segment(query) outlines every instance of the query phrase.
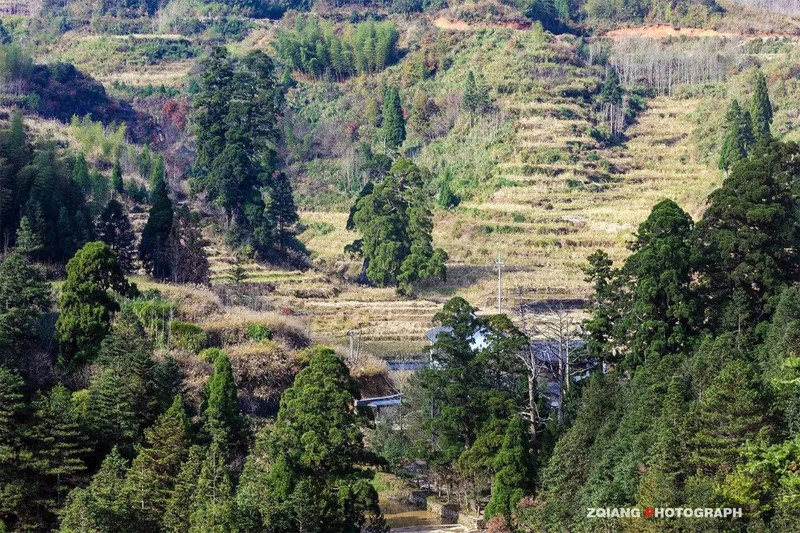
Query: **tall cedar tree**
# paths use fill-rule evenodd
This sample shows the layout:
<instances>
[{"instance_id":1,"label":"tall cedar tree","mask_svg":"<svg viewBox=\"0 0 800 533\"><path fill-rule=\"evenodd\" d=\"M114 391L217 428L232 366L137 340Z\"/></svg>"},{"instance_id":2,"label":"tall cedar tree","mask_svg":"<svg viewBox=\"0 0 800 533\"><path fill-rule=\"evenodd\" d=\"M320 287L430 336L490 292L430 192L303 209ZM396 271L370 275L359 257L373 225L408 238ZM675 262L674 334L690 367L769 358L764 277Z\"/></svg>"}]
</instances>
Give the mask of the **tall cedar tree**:
<instances>
[{"instance_id":1,"label":"tall cedar tree","mask_svg":"<svg viewBox=\"0 0 800 533\"><path fill-rule=\"evenodd\" d=\"M530 460L531 456L528 447L528 435L522 419L518 416L514 416L508 426L502 447L496 457L495 462L497 473L492 486L492 492L490 501L484 513L487 519L498 514L503 516L508 524L515 523L517 504L530 489L533 476L531 471Z\"/></svg>"},{"instance_id":2,"label":"tall cedar tree","mask_svg":"<svg viewBox=\"0 0 800 533\"><path fill-rule=\"evenodd\" d=\"M107 451L112 445L119 445L124 453L130 456L133 444L138 441L144 428L150 425L155 419L157 409L155 368L152 343L132 310L126 307L119 315L110 334L103 340L97 359L104 370L90 382L87 410L87 418L100 451Z\"/></svg>"},{"instance_id":3,"label":"tall cedar tree","mask_svg":"<svg viewBox=\"0 0 800 533\"><path fill-rule=\"evenodd\" d=\"M139 245L139 257L144 267L153 277L161 279L170 279L169 262L167 256L167 242L172 228L174 216L173 205L168 195L166 183L164 179L157 181L153 199L147 222L144 227Z\"/></svg>"},{"instance_id":4,"label":"tall cedar tree","mask_svg":"<svg viewBox=\"0 0 800 533\"><path fill-rule=\"evenodd\" d=\"M393 164L389 175L370 192L357 200L352 218L352 226L361 233L361 238L346 248L348 252L360 254L364 257L364 270L367 280L379 286L397 285L399 292L409 293L414 282L420 279L446 279L446 252L432 247L432 236L433 222L430 207L431 200L424 191L425 178L423 172L408 159L400 159Z\"/></svg>"},{"instance_id":5,"label":"tall cedar tree","mask_svg":"<svg viewBox=\"0 0 800 533\"><path fill-rule=\"evenodd\" d=\"M760 429L764 428L766 420L763 397L759 391L757 382L749 364L742 361L732 361L723 367L711 385L705 392L700 402L695 421L695 431L691 442L694 450L691 459L698 469L709 475L726 474L731 472L743 451L743 446L747 440L754 438Z\"/></svg>"},{"instance_id":6,"label":"tall cedar tree","mask_svg":"<svg viewBox=\"0 0 800 533\"><path fill-rule=\"evenodd\" d=\"M749 150L754 141L752 126L752 122L748 111L741 108L737 100L734 99L726 113L725 120L725 133L720 151L719 168L722 170L728 171L734 164L746 158Z\"/></svg>"},{"instance_id":7,"label":"tall cedar tree","mask_svg":"<svg viewBox=\"0 0 800 533\"><path fill-rule=\"evenodd\" d=\"M693 272L691 233L693 226L692 218L671 200L663 200L654 207L647 220L640 225L633 248L634 253L627 259L621 274L628 279L632 287L628 302L624 304L623 319L618 321L618 339L631 351L627 361L632 368L652 357L658 357L685 349L697 320L698 304L690 286Z\"/></svg>"},{"instance_id":8,"label":"tall cedar tree","mask_svg":"<svg viewBox=\"0 0 800 533\"><path fill-rule=\"evenodd\" d=\"M60 301L60 313L55 326L60 349L59 360L62 365L79 365L93 360L99 350L101 341L110 330L112 313L118 310L119 306L110 290L126 296L133 291L128 283L113 251L109 246L101 242L89 242L67 263L67 278L63 286Z\"/></svg>"},{"instance_id":9,"label":"tall cedar tree","mask_svg":"<svg viewBox=\"0 0 800 533\"><path fill-rule=\"evenodd\" d=\"M163 521L164 530L170 533L184 533L189 531L193 504L197 492L198 482L202 469L205 450L199 446L191 446L187 458L181 466L165 510Z\"/></svg>"},{"instance_id":10,"label":"tall cedar tree","mask_svg":"<svg viewBox=\"0 0 800 533\"><path fill-rule=\"evenodd\" d=\"M282 96L281 87L275 78L273 61L261 51L250 52L238 61L231 59L223 48L216 48L204 63L200 92L195 99L194 123L197 142L199 176L193 187L207 192L209 199L224 210L231 237L240 244L249 243L264 254L270 251L274 227L267 216L262 189L268 186L269 177L275 164L275 150L280 137L280 129L277 122Z\"/></svg>"},{"instance_id":11,"label":"tall cedar tree","mask_svg":"<svg viewBox=\"0 0 800 533\"><path fill-rule=\"evenodd\" d=\"M223 352L219 352L214 361L214 372L206 386L204 400L204 429L214 443L218 446L220 451L227 453L237 444L243 444L242 440L246 435L245 422L240 413L236 386L229 357Z\"/></svg>"},{"instance_id":12,"label":"tall cedar tree","mask_svg":"<svg viewBox=\"0 0 800 533\"><path fill-rule=\"evenodd\" d=\"M759 69L755 76L755 87L751 109L752 127L753 135L756 142L768 141L771 137L771 125L773 117L773 111L768 92L764 74Z\"/></svg>"},{"instance_id":13,"label":"tall cedar tree","mask_svg":"<svg viewBox=\"0 0 800 533\"><path fill-rule=\"evenodd\" d=\"M108 533L127 533L131 531L128 514L131 509L125 485L125 479L128 472L128 463L115 446L104 460L99 470L86 488L79 487L72 490L61 513L61 521L59 533L82 533L93 531Z\"/></svg>"},{"instance_id":14,"label":"tall cedar tree","mask_svg":"<svg viewBox=\"0 0 800 533\"><path fill-rule=\"evenodd\" d=\"M462 104L470 115L483 112L490 104L488 93L484 87L478 83L472 70L470 70L467 75L463 91Z\"/></svg>"},{"instance_id":15,"label":"tall cedar tree","mask_svg":"<svg viewBox=\"0 0 800 533\"><path fill-rule=\"evenodd\" d=\"M124 273L129 274L133 273L135 269L134 263L136 258L136 241L132 226L124 209L120 202L112 198L108 203L97 221L96 233L99 240L109 245L116 254L119 263Z\"/></svg>"},{"instance_id":16,"label":"tall cedar tree","mask_svg":"<svg viewBox=\"0 0 800 533\"><path fill-rule=\"evenodd\" d=\"M51 288L45 277L44 272L38 267L29 263L21 253L15 250L5 258L0 266L0 364L8 364L21 363L20 358L31 341L35 339L40 315L49 309Z\"/></svg>"},{"instance_id":17,"label":"tall cedar tree","mask_svg":"<svg viewBox=\"0 0 800 533\"><path fill-rule=\"evenodd\" d=\"M154 425L146 430L144 442L132 464L127 477L127 489L131 500L133 520L139 531L155 531L159 529L182 464L188 456L189 448L189 421L185 412L182 397L176 396L171 407L157 419Z\"/></svg>"},{"instance_id":18,"label":"tall cedar tree","mask_svg":"<svg viewBox=\"0 0 800 533\"><path fill-rule=\"evenodd\" d=\"M273 178L270 190L270 203L268 209L270 216L275 223L277 238L276 238L278 250L282 254L292 243L292 236L291 228L299 219L294 201L291 182L286 174L282 172L278 172Z\"/></svg>"},{"instance_id":19,"label":"tall cedar tree","mask_svg":"<svg viewBox=\"0 0 800 533\"><path fill-rule=\"evenodd\" d=\"M158 153L154 160L150 173L149 180L150 200L154 202L161 182L166 183L166 172L163 155Z\"/></svg>"},{"instance_id":20,"label":"tall cedar tree","mask_svg":"<svg viewBox=\"0 0 800 533\"><path fill-rule=\"evenodd\" d=\"M80 427L70 393L62 384L57 384L47 395L39 393L33 404L34 411L34 424L32 436L35 442L34 451L40 474L39 500L36 502L41 510L47 513L54 513L61 505L69 489L77 485L82 479L81 475L85 470L84 458L88 452L85 436Z\"/></svg>"},{"instance_id":21,"label":"tall cedar tree","mask_svg":"<svg viewBox=\"0 0 800 533\"><path fill-rule=\"evenodd\" d=\"M273 428L262 430L244 469L237 497L240 531L277 533L287 531L305 531L312 533L355 531L385 531L384 521L380 513L377 494L370 482L373 472L361 466L372 462L365 448L362 433L366 420L353 406L358 394L358 386L343 363L331 349L318 347L311 350L309 365L298 374L292 386L283 393L278 417Z\"/></svg>"},{"instance_id":22,"label":"tall cedar tree","mask_svg":"<svg viewBox=\"0 0 800 533\"><path fill-rule=\"evenodd\" d=\"M236 531L235 500L232 478L226 463L227 452L220 449L216 443L212 443L205 456L196 483L196 487L189 517L189 526L188 533L227 532Z\"/></svg>"},{"instance_id":23,"label":"tall cedar tree","mask_svg":"<svg viewBox=\"0 0 800 533\"><path fill-rule=\"evenodd\" d=\"M112 172L111 183L113 191L120 194L124 192L124 188L123 175L122 168L119 159L117 159L113 167Z\"/></svg>"},{"instance_id":24,"label":"tall cedar tree","mask_svg":"<svg viewBox=\"0 0 800 533\"><path fill-rule=\"evenodd\" d=\"M30 489L30 485L27 479L31 477L26 467L30 461L24 460L27 451L23 445L25 435L24 416L24 381L15 370L0 365L0 495L0 520L4 519L11 523L23 515Z\"/></svg>"},{"instance_id":25,"label":"tall cedar tree","mask_svg":"<svg viewBox=\"0 0 800 533\"><path fill-rule=\"evenodd\" d=\"M193 283L203 285L210 285L210 269L205 249L209 242L203 237L200 225L200 217L184 206L176 211L166 245L166 255L172 282L178 283Z\"/></svg>"},{"instance_id":26,"label":"tall cedar tree","mask_svg":"<svg viewBox=\"0 0 800 533\"><path fill-rule=\"evenodd\" d=\"M395 149L401 145L406 137L406 127L399 91L396 85L385 89L382 114L383 119L382 128L382 135L386 148Z\"/></svg>"},{"instance_id":27,"label":"tall cedar tree","mask_svg":"<svg viewBox=\"0 0 800 533\"><path fill-rule=\"evenodd\" d=\"M794 177L800 172L797 144L770 143L767 150L762 150L734 167L722 186L709 196L709 204L702 220L695 226L695 261L699 268L701 286L708 297L707 318L715 324L722 324L730 331L741 331L772 310L781 291L788 282L799 278L796 242L800 239L793 188Z\"/></svg>"}]
</instances>

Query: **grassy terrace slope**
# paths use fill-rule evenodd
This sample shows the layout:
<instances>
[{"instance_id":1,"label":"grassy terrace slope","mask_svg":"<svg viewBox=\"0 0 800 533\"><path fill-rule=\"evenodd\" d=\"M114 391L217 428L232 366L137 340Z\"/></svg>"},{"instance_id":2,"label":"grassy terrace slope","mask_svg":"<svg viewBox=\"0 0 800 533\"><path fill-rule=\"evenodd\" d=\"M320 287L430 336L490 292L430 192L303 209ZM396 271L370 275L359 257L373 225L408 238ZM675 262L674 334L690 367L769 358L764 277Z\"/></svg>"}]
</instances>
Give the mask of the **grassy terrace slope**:
<instances>
[{"instance_id":1,"label":"grassy terrace slope","mask_svg":"<svg viewBox=\"0 0 800 533\"><path fill-rule=\"evenodd\" d=\"M416 158L420 163L434 169L451 166L478 173L479 181L469 185L471 194L457 209L436 211L435 242L450 254L448 283L419 288L420 297L436 301L458 294L483 307L493 307L496 297L496 272L493 264L499 252L505 263L505 298L516 300L517 286L529 300L583 298L589 294L580 269L589 253L604 247L616 261L626 256L626 242L657 201L671 197L697 216L707 194L721 182L717 171L695 156L696 146L690 138L696 124L692 114L700 100L659 98L648 102L648 108L628 130L628 143L612 149L603 149L586 133L594 123L594 111L582 91L597 85L603 70L579 63L573 40L559 36L542 43L534 30L489 29L453 35L456 43L453 64L430 88L431 92L453 89L469 67L479 69L491 90L499 113L468 128L465 120L457 122L448 137L431 142ZM304 239L319 261L338 271L355 271L359 265L344 256L341 248L355 237L344 230L345 212L307 211L302 218L310 227ZM317 230L320 226L328 229L324 236ZM490 167L485 175L479 174L483 167Z\"/></svg>"}]
</instances>

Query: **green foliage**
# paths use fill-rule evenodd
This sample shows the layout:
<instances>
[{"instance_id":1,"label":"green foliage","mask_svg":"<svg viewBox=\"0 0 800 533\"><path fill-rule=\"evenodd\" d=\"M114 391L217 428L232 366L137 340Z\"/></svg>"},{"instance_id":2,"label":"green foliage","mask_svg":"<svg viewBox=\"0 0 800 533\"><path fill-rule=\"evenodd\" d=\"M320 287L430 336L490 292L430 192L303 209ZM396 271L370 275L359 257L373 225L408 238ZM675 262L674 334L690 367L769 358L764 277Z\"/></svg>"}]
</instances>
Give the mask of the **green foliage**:
<instances>
[{"instance_id":1,"label":"green foliage","mask_svg":"<svg viewBox=\"0 0 800 533\"><path fill-rule=\"evenodd\" d=\"M358 386L350 376L347 368L331 349L318 347L312 350L309 363L297 376L293 385L283 393L278 417L273 428L261 431L245 466L237 495L238 521L242 532L278 532L300 530L312 532L341 531L386 531L378 505L377 493L370 483L372 471L359 466L371 463L364 446L362 432L365 421L352 406L358 394Z\"/></svg>"},{"instance_id":2,"label":"green foliage","mask_svg":"<svg viewBox=\"0 0 800 533\"><path fill-rule=\"evenodd\" d=\"M174 218L173 205L168 194L165 180L161 179L156 181L156 187L152 192L153 196L152 203L147 222L143 230L138 250L140 259L146 270L157 278L169 278L170 268L167 251L167 243L172 227Z\"/></svg>"},{"instance_id":3,"label":"green foliage","mask_svg":"<svg viewBox=\"0 0 800 533\"><path fill-rule=\"evenodd\" d=\"M292 226L300 220L297 211L294 201L291 183L287 175L282 172L278 172L272 179L272 184L270 190L270 201L267 209L269 217L274 222L276 234L276 242L279 253L283 253L287 248L291 247L296 248L298 243L293 242Z\"/></svg>"},{"instance_id":4,"label":"green foliage","mask_svg":"<svg viewBox=\"0 0 800 533\"><path fill-rule=\"evenodd\" d=\"M471 114L480 113L490 107L491 103L487 90L483 86L478 84L472 70L470 70L467 75L462 98L462 104L467 111Z\"/></svg>"},{"instance_id":5,"label":"green foliage","mask_svg":"<svg viewBox=\"0 0 800 533\"><path fill-rule=\"evenodd\" d=\"M136 257L135 237L131 223L120 202L112 198L108 203L98 219L96 230L97 238L108 245L115 253L118 261L124 273L131 274L135 269L134 264Z\"/></svg>"},{"instance_id":6,"label":"green foliage","mask_svg":"<svg viewBox=\"0 0 800 533\"><path fill-rule=\"evenodd\" d=\"M386 89L384 96L382 112L383 121L381 128L381 138L384 146L392 149L396 149L402 144L406 137L406 132L405 121L398 88L393 86Z\"/></svg>"},{"instance_id":7,"label":"green foliage","mask_svg":"<svg viewBox=\"0 0 800 533\"><path fill-rule=\"evenodd\" d=\"M273 336L273 331L268 325L264 324L259 324L249 324L247 328L247 336L249 340L261 342L271 340Z\"/></svg>"},{"instance_id":8,"label":"green foliage","mask_svg":"<svg viewBox=\"0 0 800 533\"><path fill-rule=\"evenodd\" d=\"M126 490L131 501L133 511L131 517L139 531L153 531L159 529L182 464L188 456L189 448L189 421L184 409L183 402L180 396L176 396L170 408L158 418L153 426L145 431L145 440L131 466L126 481Z\"/></svg>"},{"instance_id":9,"label":"green foliage","mask_svg":"<svg viewBox=\"0 0 800 533\"><path fill-rule=\"evenodd\" d=\"M79 365L93 360L99 349L100 343L110 329L111 314L120 308L110 291L124 295L131 294L131 287L128 283L112 249L103 242L92 242L85 245L67 264L67 279L63 286L60 301L60 314L56 324L57 335L60 348L59 361L64 365Z\"/></svg>"},{"instance_id":10,"label":"green foliage","mask_svg":"<svg viewBox=\"0 0 800 533\"><path fill-rule=\"evenodd\" d=\"M733 99L725 117L726 127L722 145L720 149L720 153L719 168L726 171L730 169L734 164L746 158L748 151L754 140L750 113L740 107L737 100Z\"/></svg>"},{"instance_id":11,"label":"green foliage","mask_svg":"<svg viewBox=\"0 0 800 533\"><path fill-rule=\"evenodd\" d=\"M527 440L528 436L522 419L515 415L508 426L503 443L495 461L497 472L492 488L492 494L491 499L485 510L484 516L488 519L497 514L502 515L509 524L514 523L517 504L530 488L533 477L530 468L530 453Z\"/></svg>"},{"instance_id":12,"label":"green foliage","mask_svg":"<svg viewBox=\"0 0 800 533\"><path fill-rule=\"evenodd\" d=\"M630 279L635 288L624 306L622 314L626 317L619 321L617 338L630 349L628 363L634 366L652 357L658 357L686 349L698 315L698 303L690 288L693 270L691 240L692 218L671 200L665 200L655 205L647 220L640 225L636 241L633 246L634 253L627 259L621 275Z\"/></svg>"},{"instance_id":13,"label":"green foliage","mask_svg":"<svg viewBox=\"0 0 800 533\"><path fill-rule=\"evenodd\" d=\"M394 163L389 175L369 192L358 199L352 213L353 227L361 233L361 239L353 243L348 249L363 255L367 280L379 286L396 285L401 292L409 293L413 283L420 279L446 279L445 262L448 256L442 249L433 249L431 233L433 224L429 200L423 189L426 179L425 173L407 159L400 159Z\"/></svg>"},{"instance_id":14,"label":"green foliage","mask_svg":"<svg viewBox=\"0 0 800 533\"><path fill-rule=\"evenodd\" d=\"M30 264L22 254L15 250L0 263L0 354L0 363L5 364L18 363L25 349L36 336L39 316L49 309L51 288L40 268Z\"/></svg>"},{"instance_id":15,"label":"green foliage","mask_svg":"<svg viewBox=\"0 0 800 533\"><path fill-rule=\"evenodd\" d=\"M279 57L291 69L321 77L326 77L339 80L354 74L367 74L379 72L394 62L398 55L397 46L398 32L394 24L388 21L380 22L369 20L353 25L348 23L339 34L334 25L315 16L299 16L292 31L279 31L276 47Z\"/></svg>"},{"instance_id":16,"label":"green foliage","mask_svg":"<svg viewBox=\"0 0 800 533\"><path fill-rule=\"evenodd\" d=\"M750 114L752 121L752 131L755 142L768 141L771 137L771 126L773 115L773 111L766 84L766 80L764 75L760 70L756 72L755 81L755 87Z\"/></svg>"},{"instance_id":17,"label":"green foliage","mask_svg":"<svg viewBox=\"0 0 800 533\"><path fill-rule=\"evenodd\" d=\"M236 386L229 357L222 351L213 359L214 371L205 388L203 409L204 415L204 430L209 436L218 453L226 453L235 446L244 444L241 439L245 439L247 430L245 422L240 413Z\"/></svg>"},{"instance_id":18,"label":"green foliage","mask_svg":"<svg viewBox=\"0 0 800 533\"><path fill-rule=\"evenodd\" d=\"M173 345L181 349L197 353L201 351L206 345L208 341L206 332L199 326L195 324L173 320L169 323L171 338Z\"/></svg>"},{"instance_id":19,"label":"green foliage","mask_svg":"<svg viewBox=\"0 0 800 533\"><path fill-rule=\"evenodd\" d=\"M123 533L128 531L127 513L129 509L129 503L125 489L125 478L128 471L128 464L115 447L104 459L99 471L94 475L88 487L75 489L70 492L61 515L60 533L81 533L89 531L95 531L107 533Z\"/></svg>"},{"instance_id":20,"label":"green foliage","mask_svg":"<svg viewBox=\"0 0 800 533\"><path fill-rule=\"evenodd\" d=\"M282 99L281 87L275 78L273 61L261 51L252 51L239 60L231 59L223 48L216 48L204 62L200 93L195 97L194 118L199 176L194 182L194 191L207 191L209 199L224 210L227 224L231 227L229 238L237 244L249 244L262 253L269 253L275 244L276 222L268 214L262 193L263 189L274 185L269 179L274 168L275 151L280 135L277 119ZM284 209L277 218L286 226L289 222L290 204L284 196L289 193L283 180L277 180L278 188L276 209Z\"/></svg>"}]
</instances>

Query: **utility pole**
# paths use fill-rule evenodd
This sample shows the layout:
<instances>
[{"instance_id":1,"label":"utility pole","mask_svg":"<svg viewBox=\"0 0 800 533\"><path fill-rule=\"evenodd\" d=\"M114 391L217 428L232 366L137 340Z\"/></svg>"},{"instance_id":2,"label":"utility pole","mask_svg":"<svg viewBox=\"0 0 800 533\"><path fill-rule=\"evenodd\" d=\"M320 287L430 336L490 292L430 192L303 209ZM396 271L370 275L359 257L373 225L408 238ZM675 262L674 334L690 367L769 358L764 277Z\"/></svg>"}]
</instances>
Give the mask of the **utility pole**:
<instances>
[{"instance_id":1,"label":"utility pole","mask_svg":"<svg viewBox=\"0 0 800 533\"><path fill-rule=\"evenodd\" d=\"M497 267L498 280L497 295L497 300L498 314L502 314L502 268L504 264L499 252L495 263Z\"/></svg>"}]
</instances>

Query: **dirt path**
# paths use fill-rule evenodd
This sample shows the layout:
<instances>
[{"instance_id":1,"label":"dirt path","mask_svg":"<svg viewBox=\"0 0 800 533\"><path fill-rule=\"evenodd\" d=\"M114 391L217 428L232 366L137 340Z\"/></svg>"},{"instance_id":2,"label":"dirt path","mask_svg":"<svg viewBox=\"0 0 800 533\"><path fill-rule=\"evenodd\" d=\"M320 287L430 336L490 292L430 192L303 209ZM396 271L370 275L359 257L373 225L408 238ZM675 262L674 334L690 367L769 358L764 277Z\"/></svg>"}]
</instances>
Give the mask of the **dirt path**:
<instances>
[{"instance_id":1,"label":"dirt path","mask_svg":"<svg viewBox=\"0 0 800 533\"><path fill-rule=\"evenodd\" d=\"M737 35L733 33L721 32L712 29L708 29L688 27L674 27L671 25L658 24L638 27L620 28L606 32L603 36L615 40L636 37L642 37L656 39L663 39L671 37L733 37Z\"/></svg>"}]
</instances>

